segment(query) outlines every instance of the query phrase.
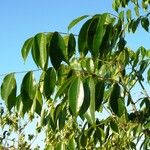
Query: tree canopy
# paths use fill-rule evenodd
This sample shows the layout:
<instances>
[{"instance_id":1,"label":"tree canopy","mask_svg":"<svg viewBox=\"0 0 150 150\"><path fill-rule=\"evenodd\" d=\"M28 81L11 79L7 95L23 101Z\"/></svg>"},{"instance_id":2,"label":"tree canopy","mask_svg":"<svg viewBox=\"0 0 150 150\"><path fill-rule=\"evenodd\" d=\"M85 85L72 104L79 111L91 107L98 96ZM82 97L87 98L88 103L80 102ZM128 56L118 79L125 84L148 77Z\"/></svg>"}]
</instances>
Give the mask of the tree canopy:
<instances>
[{"instance_id":1,"label":"tree canopy","mask_svg":"<svg viewBox=\"0 0 150 150\"><path fill-rule=\"evenodd\" d=\"M39 79L35 79L34 71L30 71L25 74L20 85L17 85L15 73L11 73L5 76L1 85L1 96L5 103L6 107L1 106L0 117L0 123L1 127L4 131L1 140L1 145L3 145L7 135L17 131L19 135L17 149L31 149L31 144L26 141L25 136L22 132L26 125L20 127L20 123L23 118L28 118L29 123L35 120L37 135L41 132L45 132L45 150L74 150L99 149L103 150L114 149L122 150L127 149L140 149L147 150L150 146L150 97L147 88L145 88L145 82L149 87L150 81L150 49L146 49L143 44L137 50L129 48L126 35L130 33L134 33L142 27L148 33L150 23L149 18L150 14L149 10L150 0L112 0L112 7L115 13L113 14L107 12L102 14L96 14L92 16L86 15L81 16L73 20L68 26L68 33L64 34L58 32L38 33L26 40L22 48L21 52L24 62L30 54L36 66L41 70ZM77 26L80 21L84 21L77 36L70 32L74 26ZM133 91L137 92L137 88L141 90L140 97L134 98ZM36 135L28 135L30 141L36 137ZM5 131L5 126L10 126L9 131Z\"/></svg>"}]
</instances>

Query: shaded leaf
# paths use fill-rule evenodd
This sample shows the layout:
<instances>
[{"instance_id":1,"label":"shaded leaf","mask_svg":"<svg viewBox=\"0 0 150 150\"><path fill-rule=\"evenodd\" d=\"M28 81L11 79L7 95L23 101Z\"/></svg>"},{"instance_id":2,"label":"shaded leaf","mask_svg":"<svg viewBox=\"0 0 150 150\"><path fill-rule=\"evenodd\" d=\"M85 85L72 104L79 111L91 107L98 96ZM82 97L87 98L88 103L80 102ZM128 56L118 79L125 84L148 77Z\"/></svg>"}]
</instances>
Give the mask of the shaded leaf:
<instances>
[{"instance_id":1,"label":"shaded leaf","mask_svg":"<svg viewBox=\"0 0 150 150\"><path fill-rule=\"evenodd\" d=\"M98 111L102 103L104 95L105 86L104 81L97 81L96 85L95 86L95 110L97 110Z\"/></svg>"},{"instance_id":2,"label":"shaded leaf","mask_svg":"<svg viewBox=\"0 0 150 150\"><path fill-rule=\"evenodd\" d=\"M81 28L79 33L78 40L78 46L79 52L82 58L84 56L88 53L89 48L88 47L87 39L88 35L88 31L90 24L92 20L91 18L90 20L86 21Z\"/></svg>"},{"instance_id":3,"label":"shaded leaf","mask_svg":"<svg viewBox=\"0 0 150 150\"><path fill-rule=\"evenodd\" d=\"M56 83L56 72L54 68L51 67L47 69L44 74L44 82L43 91L46 98L49 99L52 94L53 94Z\"/></svg>"},{"instance_id":4,"label":"shaded leaf","mask_svg":"<svg viewBox=\"0 0 150 150\"><path fill-rule=\"evenodd\" d=\"M67 61L67 52L65 43L62 36L57 32L54 32L51 39L49 51L50 59L52 64L56 70L58 69L60 65L63 60L66 61Z\"/></svg>"},{"instance_id":5,"label":"shaded leaf","mask_svg":"<svg viewBox=\"0 0 150 150\"><path fill-rule=\"evenodd\" d=\"M68 31L72 28L78 23L84 19L88 17L88 15L83 15L85 16L81 16L71 21L71 22L68 26Z\"/></svg>"},{"instance_id":6,"label":"shaded leaf","mask_svg":"<svg viewBox=\"0 0 150 150\"><path fill-rule=\"evenodd\" d=\"M143 17L141 20L141 24L144 29L148 32L149 32L149 23L150 25L148 17Z\"/></svg>"},{"instance_id":7,"label":"shaded leaf","mask_svg":"<svg viewBox=\"0 0 150 150\"><path fill-rule=\"evenodd\" d=\"M36 91L36 84L34 76L32 71L31 71L27 73L24 77L22 81L21 88L21 96L24 107L27 112L31 107L33 102L34 97L35 99Z\"/></svg>"},{"instance_id":8,"label":"shaded leaf","mask_svg":"<svg viewBox=\"0 0 150 150\"><path fill-rule=\"evenodd\" d=\"M109 104L113 112L117 115L119 115L118 111L119 109L118 102L120 95L120 85L119 87L118 83L115 83L113 86L113 87L110 97Z\"/></svg>"},{"instance_id":9,"label":"shaded leaf","mask_svg":"<svg viewBox=\"0 0 150 150\"><path fill-rule=\"evenodd\" d=\"M14 75L14 73L11 73L9 74L4 77L3 82L1 86L1 95L3 100L5 101L9 111L10 111L13 106L15 106L16 102L16 92L17 88L16 81Z\"/></svg>"},{"instance_id":10,"label":"shaded leaf","mask_svg":"<svg viewBox=\"0 0 150 150\"><path fill-rule=\"evenodd\" d=\"M118 125L112 120L110 122L110 127L112 130L113 131L117 133L119 133Z\"/></svg>"}]
</instances>

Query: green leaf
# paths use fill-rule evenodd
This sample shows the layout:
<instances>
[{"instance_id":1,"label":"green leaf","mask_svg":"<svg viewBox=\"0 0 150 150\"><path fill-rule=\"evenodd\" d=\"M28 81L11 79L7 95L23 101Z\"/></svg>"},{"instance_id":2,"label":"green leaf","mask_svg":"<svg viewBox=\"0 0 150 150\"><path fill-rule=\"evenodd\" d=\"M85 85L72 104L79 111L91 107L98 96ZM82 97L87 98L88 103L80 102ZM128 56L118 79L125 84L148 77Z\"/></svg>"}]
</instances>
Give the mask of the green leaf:
<instances>
[{"instance_id":1,"label":"green leaf","mask_svg":"<svg viewBox=\"0 0 150 150\"><path fill-rule=\"evenodd\" d=\"M39 116L41 113L43 101L42 100L42 95L39 89L37 87L36 100L36 106L35 111Z\"/></svg>"},{"instance_id":2,"label":"green leaf","mask_svg":"<svg viewBox=\"0 0 150 150\"><path fill-rule=\"evenodd\" d=\"M84 115L87 110L88 110L90 103L90 90L89 85L86 79L83 83L84 91L84 100L79 113L81 117L83 115Z\"/></svg>"},{"instance_id":3,"label":"green leaf","mask_svg":"<svg viewBox=\"0 0 150 150\"><path fill-rule=\"evenodd\" d=\"M81 77L76 77L72 83L71 84L68 92L69 104L70 107L73 114L73 115L77 116L81 107L83 103L84 97L84 91L83 84L80 78Z\"/></svg>"},{"instance_id":4,"label":"green leaf","mask_svg":"<svg viewBox=\"0 0 150 150\"><path fill-rule=\"evenodd\" d=\"M63 95L65 91L71 83L73 81L75 81L73 80L77 77L72 76L74 77L72 77L68 79L61 85L56 94L54 99L56 100L57 98Z\"/></svg>"},{"instance_id":5,"label":"green leaf","mask_svg":"<svg viewBox=\"0 0 150 150\"><path fill-rule=\"evenodd\" d=\"M116 121L111 120L110 123L110 128L111 128L113 132L119 133L118 125L114 122Z\"/></svg>"},{"instance_id":6,"label":"green leaf","mask_svg":"<svg viewBox=\"0 0 150 150\"><path fill-rule=\"evenodd\" d=\"M36 84L34 76L32 71L31 71L27 73L24 77L22 81L21 88L21 96L23 104L24 107L27 112L31 107L33 102L34 97L35 99L36 91Z\"/></svg>"},{"instance_id":7,"label":"green leaf","mask_svg":"<svg viewBox=\"0 0 150 150\"><path fill-rule=\"evenodd\" d=\"M69 35L68 46L68 56L69 60L75 53L76 47L76 42L75 38L73 34L71 34Z\"/></svg>"},{"instance_id":8,"label":"green leaf","mask_svg":"<svg viewBox=\"0 0 150 150\"><path fill-rule=\"evenodd\" d=\"M82 58L84 56L88 53L89 48L88 47L87 39L88 35L88 31L90 24L92 20L91 18L90 20L86 21L81 28L79 33L78 40L78 46L79 52Z\"/></svg>"},{"instance_id":9,"label":"green leaf","mask_svg":"<svg viewBox=\"0 0 150 150\"><path fill-rule=\"evenodd\" d=\"M54 68L51 67L47 69L44 73L44 82L43 91L46 98L49 99L52 94L53 94L56 83L56 72Z\"/></svg>"},{"instance_id":10,"label":"green leaf","mask_svg":"<svg viewBox=\"0 0 150 150\"><path fill-rule=\"evenodd\" d=\"M49 51L50 59L52 64L56 70L58 69L60 65L63 60L66 61L68 60L67 55L67 51L64 39L63 38L58 32L54 32L51 39Z\"/></svg>"},{"instance_id":11,"label":"green leaf","mask_svg":"<svg viewBox=\"0 0 150 150\"><path fill-rule=\"evenodd\" d=\"M148 32L149 32L149 25L150 25L148 17L143 17L141 20L141 24L144 29Z\"/></svg>"},{"instance_id":12,"label":"green leaf","mask_svg":"<svg viewBox=\"0 0 150 150\"><path fill-rule=\"evenodd\" d=\"M90 104L88 109L84 115L88 122L89 123L92 125L95 125L95 84L93 79L91 78L89 78L89 82L90 94Z\"/></svg>"},{"instance_id":13,"label":"green leaf","mask_svg":"<svg viewBox=\"0 0 150 150\"><path fill-rule=\"evenodd\" d=\"M118 83L115 83L113 86L113 87L110 97L109 104L112 110L115 114L119 116L119 112L118 111L119 109L118 102L120 95L120 85L119 87Z\"/></svg>"},{"instance_id":14,"label":"green leaf","mask_svg":"<svg viewBox=\"0 0 150 150\"><path fill-rule=\"evenodd\" d=\"M86 68L89 73L94 73L95 68L93 59L89 58L88 58L86 62Z\"/></svg>"},{"instance_id":15,"label":"green leaf","mask_svg":"<svg viewBox=\"0 0 150 150\"><path fill-rule=\"evenodd\" d=\"M137 6L135 6L134 9L136 16L139 17L140 15L139 11L139 7Z\"/></svg>"},{"instance_id":16,"label":"green leaf","mask_svg":"<svg viewBox=\"0 0 150 150\"><path fill-rule=\"evenodd\" d=\"M66 150L66 148L64 147L66 147L65 144L66 143L61 142L57 144L55 149L53 150Z\"/></svg>"},{"instance_id":17,"label":"green leaf","mask_svg":"<svg viewBox=\"0 0 150 150\"><path fill-rule=\"evenodd\" d=\"M10 111L13 106L15 106L16 102L16 92L17 88L16 81L14 75L14 73L11 73L9 74L4 77L3 82L1 86L1 95L3 100L5 101L9 111Z\"/></svg>"},{"instance_id":18,"label":"green leaf","mask_svg":"<svg viewBox=\"0 0 150 150\"><path fill-rule=\"evenodd\" d=\"M104 81L97 81L96 85L95 86L95 110L97 110L98 111L102 103L104 95L105 85Z\"/></svg>"},{"instance_id":19,"label":"green leaf","mask_svg":"<svg viewBox=\"0 0 150 150\"><path fill-rule=\"evenodd\" d=\"M70 150L75 150L76 149L75 140L73 136L69 141L68 144L67 149Z\"/></svg>"},{"instance_id":20,"label":"green leaf","mask_svg":"<svg viewBox=\"0 0 150 150\"><path fill-rule=\"evenodd\" d=\"M78 23L84 19L90 16L86 15L83 15L85 16L81 16L73 20L68 26L68 31L72 28Z\"/></svg>"},{"instance_id":21,"label":"green leaf","mask_svg":"<svg viewBox=\"0 0 150 150\"><path fill-rule=\"evenodd\" d=\"M101 45L103 39L104 33L105 35L106 28L105 26L107 17L108 17L110 16L106 13L102 15L97 15L92 18L92 21L89 28L88 33L88 45L90 49L90 51L92 55L94 58L99 56L99 49Z\"/></svg>"},{"instance_id":22,"label":"green leaf","mask_svg":"<svg viewBox=\"0 0 150 150\"><path fill-rule=\"evenodd\" d=\"M32 55L33 59L38 67L39 65L40 67L40 68L44 70L48 60L47 58L48 56L46 46L47 42L46 35L44 33L41 33L37 34L34 38L33 42Z\"/></svg>"},{"instance_id":23,"label":"green leaf","mask_svg":"<svg viewBox=\"0 0 150 150\"><path fill-rule=\"evenodd\" d=\"M131 10L129 9L126 11L127 21L130 22L132 17L131 14Z\"/></svg>"},{"instance_id":24,"label":"green leaf","mask_svg":"<svg viewBox=\"0 0 150 150\"><path fill-rule=\"evenodd\" d=\"M34 37L30 38L27 40L25 42L22 48L21 53L22 51L22 56L24 60L25 61L28 55L30 50L31 50L33 43L33 38Z\"/></svg>"}]
</instances>

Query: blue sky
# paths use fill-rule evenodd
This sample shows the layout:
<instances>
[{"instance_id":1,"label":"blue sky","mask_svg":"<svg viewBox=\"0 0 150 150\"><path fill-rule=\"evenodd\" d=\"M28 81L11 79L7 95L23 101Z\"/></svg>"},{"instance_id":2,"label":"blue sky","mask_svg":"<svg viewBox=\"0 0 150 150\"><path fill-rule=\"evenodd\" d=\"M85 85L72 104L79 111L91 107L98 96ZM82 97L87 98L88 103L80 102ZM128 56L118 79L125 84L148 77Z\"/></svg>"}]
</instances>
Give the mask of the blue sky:
<instances>
[{"instance_id":1,"label":"blue sky","mask_svg":"<svg viewBox=\"0 0 150 150\"><path fill-rule=\"evenodd\" d=\"M26 39L34 35L39 32L58 31L67 32L67 26L70 22L70 21L79 16L87 14L92 15L98 13L102 13L108 11L114 13L111 8L111 4L112 0L88 0L84 1L78 0L74 1L66 0L65 1L59 0L52 1L48 0L12 0L14 1L8 0L1 0L0 3L0 51L1 55L0 62L0 74L16 71L21 71L23 70L37 68L30 59L24 64L20 51L23 44ZM128 35L129 43L128 43L131 48L137 48L138 46L143 45L147 48L150 41L150 37L148 33L143 34L143 30L141 30L135 35ZM71 31L74 33L79 32L77 27Z\"/></svg>"}]
</instances>

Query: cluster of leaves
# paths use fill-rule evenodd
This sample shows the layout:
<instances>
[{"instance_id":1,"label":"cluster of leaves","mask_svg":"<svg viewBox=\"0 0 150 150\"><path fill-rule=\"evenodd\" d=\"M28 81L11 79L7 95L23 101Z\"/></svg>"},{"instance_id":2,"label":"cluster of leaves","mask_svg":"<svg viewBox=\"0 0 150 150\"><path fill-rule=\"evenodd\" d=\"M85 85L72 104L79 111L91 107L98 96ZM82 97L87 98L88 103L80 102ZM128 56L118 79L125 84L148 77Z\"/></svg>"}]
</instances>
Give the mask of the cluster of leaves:
<instances>
[{"instance_id":1,"label":"cluster of leaves","mask_svg":"<svg viewBox=\"0 0 150 150\"><path fill-rule=\"evenodd\" d=\"M40 118L37 124L37 132L44 130L46 135L45 140L45 149L62 149L94 149L98 148L103 149L136 149L138 144L141 149L147 149L150 145L150 116L150 98L143 84L144 81L150 83L150 50L147 50L142 46L136 51L127 47L127 43L125 39L125 34L129 31L135 32L140 21L143 28L148 32L149 24L149 13L141 17L138 12L139 5L137 0L130 1L135 4L135 10L137 19L131 17L131 9L126 10L126 18L124 11L118 12L119 8L128 5L129 0L119 1L121 0L114 0L113 7L118 13L118 17L107 13L101 14L97 14L91 17L87 15L79 17L71 22L68 27L68 32L79 22L84 19L87 19L81 28L78 37L69 33L64 36L58 32L39 33L25 41L22 50L22 56L25 61L30 52L35 63L41 70L40 78L37 82L32 71L27 72L23 78L18 95L15 73L8 74L4 78L1 87L1 97L5 102L9 112L16 112L19 117L24 117L27 113L31 122L37 114ZM134 99L131 91L135 89L138 83L143 91L142 98ZM143 0L142 5L144 9L148 9L149 1ZM144 77L146 72L147 79ZM7 122L6 124L13 126Z\"/></svg>"}]
</instances>

